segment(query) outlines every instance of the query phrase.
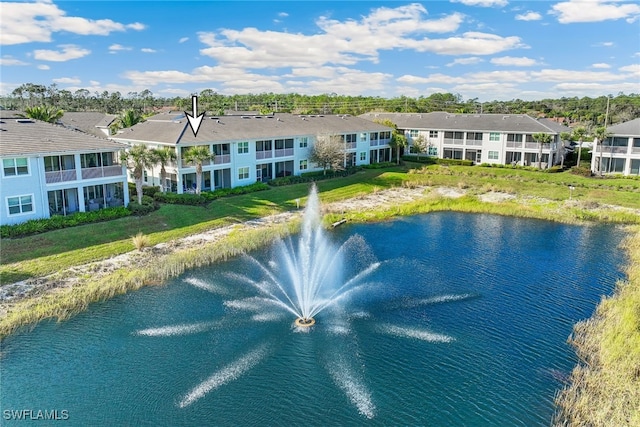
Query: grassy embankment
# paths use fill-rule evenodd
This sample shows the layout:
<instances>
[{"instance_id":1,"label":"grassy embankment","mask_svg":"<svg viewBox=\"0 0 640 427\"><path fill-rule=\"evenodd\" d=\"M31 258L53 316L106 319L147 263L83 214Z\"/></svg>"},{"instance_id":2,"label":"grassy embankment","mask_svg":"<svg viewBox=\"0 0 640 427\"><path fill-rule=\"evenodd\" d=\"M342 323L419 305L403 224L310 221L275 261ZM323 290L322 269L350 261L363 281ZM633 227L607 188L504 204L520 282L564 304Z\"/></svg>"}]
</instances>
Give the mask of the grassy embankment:
<instances>
[{"instance_id":1,"label":"grassy embankment","mask_svg":"<svg viewBox=\"0 0 640 427\"><path fill-rule=\"evenodd\" d=\"M434 194L421 200L369 211L347 212L343 215L352 221L382 220L394 216L445 210L501 214L566 222L605 221L620 223L640 223L640 216L612 209L592 209L600 204L612 204L640 209L640 180L619 178L605 179L585 178L567 174L551 174L521 170L432 166L424 168L399 167L382 170L367 170L348 177L318 182L322 203L344 200L396 186L444 186L462 189L468 194L455 200ZM52 274L70 267L115 256L133 250L131 236L140 231L149 236L151 245L234 223L295 208L297 198L303 202L308 191L308 184L299 184L215 201L206 207L163 205L160 210L142 218L124 218L108 222L54 231L34 236L3 241L0 280L4 283ZM90 303L177 275L187 268L210 263L259 246L291 231L291 227L277 226L230 235L219 242L197 250L189 250L158 258L151 266L145 265L138 269L119 269L98 281L89 276L80 278L81 285L23 301L12 307L10 312L0 320L0 337L9 333L17 327L51 317L63 319L85 308ZM515 195L519 199L495 203L482 203L475 195L497 190ZM568 184L576 186L573 196L578 202L569 206L564 204L569 196ZM326 220L330 222L334 219L330 214Z\"/></svg>"},{"instance_id":2,"label":"grassy embankment","mask_svg":"<svg viewBox=\"0 0 640 427\"><path fill-rule=\"evenodd\" d=\"M581 362L572 372L570 385L557 396L556 401L558 411L554 424L558 426L640 426L640 227L634 227L634 232L622 245L629 255L629 264L626 270L627 280L618 282L614 295L603 299L597 308L593 317L577 324L574 328L572 340Z\"/></svg>"}]
</instances>

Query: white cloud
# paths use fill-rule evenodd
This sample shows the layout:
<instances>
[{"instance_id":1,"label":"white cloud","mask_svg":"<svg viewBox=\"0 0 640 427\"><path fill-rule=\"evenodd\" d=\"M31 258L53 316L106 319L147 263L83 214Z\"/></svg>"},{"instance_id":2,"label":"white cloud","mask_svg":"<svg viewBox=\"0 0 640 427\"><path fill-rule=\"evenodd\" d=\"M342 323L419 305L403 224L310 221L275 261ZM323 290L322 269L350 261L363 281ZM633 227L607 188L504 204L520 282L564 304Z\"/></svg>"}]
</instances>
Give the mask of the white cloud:
<instances>
[{"instance_id":1,"label":"white cloud","mask_svg":"<svg viewBox=\"0 0 640 427\"><path fill-rule=\"evenodd\" d=\"M111 44L108 49L110 53L114 54L120 51L130 51L133 49L130 47L125 46L118 44Z\"/></svg>"},{"instance_id":2,"label":"white cloud","mask_svg":"<svg viewBox=\"0 0 640 427\"><path fill-rule=\"evenodd\" d=\"M550 12L558 17L559 23L598 22L609 20L625 19L629 22L635 21L640 15L640 5L636 3L624 2L617 0L571 0L554 4Z\"/></svg>"},{"instance_id":3,"label":"white cloud","mask_svg":"<svg viewBox=\"0 0 640 427\"><path fill-rule=\"evenodd\" d=\"M540 13L532 11L528 11L525 13L516 15L515 18L516 20L527 21L533 21L540 20L542 19L542 15Z\"/></svg>"},{"instance_id":4,"label":"white cloud","mask_svg":"<svg viewBox=\"0 0 640 427\"><path fill-rule=\"evenodd\" d=\"M115 31L124 31L128 29L141 30L146 27L142 23L124 24L107 19L93 20L79 17L67 16L65 11L59 9L57 5L47 1L30 3L16 2L2 2L2 18L0 22L0 32L2 36L0 44L7 45L35 42L51 42L53 33L63 31L81 35L107 35Z\"/></svg>"},{"instance_id":5,"label":"white cloud","mask_svg":"<svg viewBox=\"0 0 640 427\"><path fill-rule=\"evenodd\" d=\"M12 57L13 56L7 55L0 58L0 66L20 66L29 65L28 63Z\"/></svg>"},{"instance_id":6,"label":"white cloud","mask_svg":"<svg viewBox=\"0 0 640 427\"><path fill-rule=\"evenodd\" d=\"M533 66L538 64L536 60L531 58L523 57L519 57L503 56L505 57L492 58L490 61L492 64L502 66Z\"/></svg>"},{"instance_id":7,"label":"white cloud","mask_svg":"<svg viewBox=\"0 0 640 427\"><path fill-rule=\"evenodd\" d=\"M640 76L640 64L631 64L633 65L624 66L619 68L619 71L626 72L630 73L637 76ZM633 92L637 94L637 89Z\"/></svg>"},{"instance_id":8,"label":"white cloud","mask_svg":"<svg viewBox=\"0 0 640 427\"><path fill-rule=\"evenodd\" d=\"M609 64L605 63L595 63L591 65L591 68L604 69L608 69L612 67Z\"/></svg>"},{"instance_id":9,"label":"white cloud","mask_svg":"<svg viewBox=\"0 0 640 427\"><path fill-rule=\"evenodd\" d=\"M482 58L478 57L467 57L465 58L457 58L453 61L449 63L445 65L449 67L456 65L467 65L479 63L484 61Z\"/></svg>"},{"instance_id":10,"label":"white cloud","mask_svg":"<svg viewBox=\"0 0 640 427\"><path fill-rule=\"evenodd\" d=\"M55 83L62 84L76 84L76 85L81 83L80 79L76 77L72 78L66 77L62 77L64 78L55 78L51 80Z\"/></svg>"},{"instance_id":11,"label":"white cloud","mask_svg":"<svg viewBox=\"0 0 640 427\"><path fill-rule=\"evenodd\" d=\"M506 0L451 0L452 3L461 3L470 6L490 7L499 6L506 6L509 2Z\"/></svg>"},{"instance_id":12,"label":"white cloud","mask_svg":"<svg viewBox=\"0 0 640 427\"><path fill-rule=\"evenodd\" d=\"M280 12L279 11L278 16L282 18L290 16L289 15L289 14L285 12Z\"/></svg>"},{"instance_id":13,"label":"white cloud","mask_svg":"<svg viewBox=\"0 0 640 427\"><path fill-rule=\"evenodd\" d=\"M141 52L148 53L156 53L157 51L157 50L150 48L141 48Z\"/></svg>"},{"instance_id":14,"label":"white cloud","mask_svg":"<svg viewBox=\"0 0 640 427\"><path fill-rule=\"evenodd\" d=\"M179 39L178 43L183 43L189 40L189 37L183 37Z\"/></svg>"},{"instance_id":15,"label":"white cloud","mask_svg":"<svg viewBox=\"0 0 640 427\"><path fill-rule=\"evenodd\" d=\"M612 47L616 43L608 41L610 42L602 42L592 45L594 47Z\"/></svg>"},{"instance_id":16,"label":"white cloud","mask_svg":"<svg viewBox=\"0 0 640 427\"><path fill-rule=\"evenodd\" d=\"M608 82L622 80L626 78L626 76L609 72L595 71L565 70L567 69L543 69L539 71L532 71L530 74L532 79L548 82Z\"/></svg>"},{"instance_id":17,"label":"white cloud","mask_svg":"<svg viewBox=\"0 0 640 427\"><path fill-rule=\"evenodd\" d=\"M50 66L45 64L41 64L36 67L40 70L49 70L50 68Z\"/></svg>"},{"instance_id":18,"label":"white cloud","mask_svg":"<svg viewBox=\"0 0 640 427\"><path fill-rule=\"evenodd\" d=\"M55 62L64 62L69 60L81 58L90 54L91 51L72 44L66 45L57 46L63 50L59 51L41 49L33 51L34 59Z\"/></svg>"}]
</instances>

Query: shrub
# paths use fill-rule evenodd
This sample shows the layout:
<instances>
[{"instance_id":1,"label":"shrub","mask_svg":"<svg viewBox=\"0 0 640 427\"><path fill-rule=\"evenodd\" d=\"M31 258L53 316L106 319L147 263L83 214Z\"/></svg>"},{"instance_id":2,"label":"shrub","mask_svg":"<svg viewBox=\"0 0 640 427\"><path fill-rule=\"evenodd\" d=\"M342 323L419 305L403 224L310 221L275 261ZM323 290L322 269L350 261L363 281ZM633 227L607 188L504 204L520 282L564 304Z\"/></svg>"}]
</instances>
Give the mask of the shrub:
<instances>
[{"instance_id":1,"label":"shrub","mask_svg":"<svg viewBox=\"0 0 640 427\"><path fill-rule=\"evenodd\" d=\"M149 196L152 197L157 193L160 192L160 188L155 186L143 186L143 195ZM134 192L129 194L135 194L135 189Z\"/></svg>"},{"instance_id":2,"label":"shrub","mask_svg":"<svg viewBox=\"0 0 640 427\"><path fill-rule=\"evenodd\" d=\"M171 204L194 205L202 205L207 203L207 199L203 196L194 194L187 193L181 194L170 193L166 193L156 192L153 197L156 202L166 203Z\"/></svg>"},{"instance_id":3,"label":"shrub","mask_svg":"<svg viewBox=\"0 0 640 427\"><path fill-rule=\"evenodd\" d=\"M142 216L150 213L159 208L159 205L155 199L149 196L143 195L142 200L142 204L140 204L135 201L130 202L128 208L131 212L133 214L137 216Z\"/></svg>"},{"instance_id":4,"label":"shrub","mask_svg":"<svg viewBox=\"0 0 640 427\"><path fill-rule=\"evenodd\" d=\"M131 211L124 207L113 207L90 212L80 212L65 216L55 215L47 219L42 219L30 220L19 224L11 225L4 225L0 226L0 237L5 238L15 238L73 226L111 220L124 217L131 215Z\"/></svg>"},{"instance_id":5,"label":"shrub","mask_svg":"<svg viewBox=\"0 0 640 427\"><path fill-rule=\"evenodd\" d=\"M413 162L428 164L454 165L467 166L471 166L475 163L469 160L451 159L444 159L426 156L425 157L419 156L403 156L402 160L406 161Z\"/></svg>"},{"instance_id":6,"label":"shrub","mask_svg":"<svg viewBox=\"0 0 640 427\"><path fill-rule=\"evenodd\" d=\"M306 183L339 177L345 177L355 173L361 168L357 167L352 167L345 170L339 171L327 171L325 175L323 171L305 173L305 174L298 176L289 176L277 178L269 181L268 184L272 186L281 186L302 183Z\"/></svg>"},{"instance_id":7,"label":"shrub","mask_svg":"<svg viewBox=\"0 0 640 427\"><path fill-rule=\"evenodd\" d=\"M563 168L559 166L553 166L549 168L543 170L543 172L548 173L556 173L563 172Z\"/></svg>"},{"instance_id":8,"label":"shrub","mask_svg":"<svg viewBox=\"0 0 640 427\"><path fill-rule=\"evenodd\" d=\"M586 167L572 167L569 171L573 174L578 175L586 177L590 177L593 175L591 169Z\"/></svg>"},{"instance_id":9,"label":"shrub","mask_svg":"<svg viewBox=\"0 0 640 427\"><path fill-rule=\"evenodd\" d=\"M143 234L142 232L138 232L135 236L132 237L132 241L137 250L140 251L145 247L149 246L150 242L150 240L148 236Z\"/></svg>"}]
</instances>

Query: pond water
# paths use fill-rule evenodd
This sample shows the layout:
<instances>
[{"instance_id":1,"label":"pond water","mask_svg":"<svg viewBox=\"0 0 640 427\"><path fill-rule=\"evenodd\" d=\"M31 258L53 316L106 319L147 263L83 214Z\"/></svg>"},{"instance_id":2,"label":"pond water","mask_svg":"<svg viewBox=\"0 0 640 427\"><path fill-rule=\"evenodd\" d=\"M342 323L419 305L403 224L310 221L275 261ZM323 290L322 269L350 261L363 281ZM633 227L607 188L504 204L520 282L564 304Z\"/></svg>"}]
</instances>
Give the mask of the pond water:
<instances>
[{"instance_id":1,"label":"pond water","mask_svg":"<svg viewBox=\"0 0 640 427\"><path fill-rule=\"evenodd\" d=\"M236 273L251 274L246 257L189 272L161 287L151 287L91 306L89 310L64 323L44 322L32 331L12 335L2 343L0 358L1 378L0 397L3 425L28 425L23 421L11 421L12 411L20 411L29 418L38 418L38 411L56 411L64 425L207 425L226 426L249 425L428 425L441 426L548 425L553 414L553 397L577 361L567 339L574 323L591 315L602 294L611 294L625 258L617 246L625 233L611 226L575 226L487 215L435 213L375 224L346 225L330 232L328 238L338 245L357 233L368 247L346 259L345 264L380 262L380 267L371 274L363 291L316 316L316 326L302 330L292 326L294 317L273 311L250 313L230 301L252 301L257 289L239 280ZM266 248L251 255L267 265L274 255Z\"/></svg>"}]
</instances>

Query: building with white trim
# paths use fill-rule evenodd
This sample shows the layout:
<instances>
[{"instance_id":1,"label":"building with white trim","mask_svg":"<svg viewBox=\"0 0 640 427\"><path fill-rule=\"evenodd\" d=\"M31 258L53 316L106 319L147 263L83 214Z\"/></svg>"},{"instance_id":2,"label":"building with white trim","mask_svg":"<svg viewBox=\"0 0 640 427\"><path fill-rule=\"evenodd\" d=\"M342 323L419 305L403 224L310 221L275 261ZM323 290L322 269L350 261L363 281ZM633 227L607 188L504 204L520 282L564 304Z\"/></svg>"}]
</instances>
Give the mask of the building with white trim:
<instances>
[{"instance_id":1,"label":"building with white trim","mask_svg":"<svg viewBox=\"0 0 640 427\"><path fill-rule=\"evenodd\" d=\"M369 113L358 116L368 120L389 120L396 125L399 131L404 132L409 145L408 154L416 151L412 148L420 138L426 148L422 154L440 158L465 159L475 163L504 164L515 164L527 166L537 165L540 146L532 135L536 133L546 133L552 136L552 142L542 147L542 166L559 164L565 153L560 137L560 132L571 132L570 128L547 119L535 119L525 114L457 114L442 112L429 113Z\"/></svg>"},{"instance_id":2,"label":"building with white trim","mask_svg":"<svg viewBox=\"0 0 640 427\"><path fill-rule=\"evenodd\" d=\"M608 127L607 131L611 135L602 142L594 145L591 167L592 172L599 173L602 169L602 173L610 173L636 176L640 175L640 117L636 119Z\"/></svg>"},{"instance_id":3,"label":"building with white trim","mask_svg":"<svg viewBox=\"0 0 640 427\"><path fill-rule=\"evenodd\" d=\"M151 148L169 147L176 150L177 161L165 167L168 176L162 185L170 191L179 193L190 192L195 186L195 166L182 161L183 154L193 146L206 146L210 152L215 154L214 160L204 162L201 189L208 190L248 185L255 182L320 170L310 159L312 148L319 135L339 135L344 145L344 166L361 165L391 160L391 151L389 145L392 128L348 115L298 115L279 113L267 115L249 115L205 116L195 137L183 113L162 113L110 137L114 140L129 145L144 144ZM145 185L159 186L160 167L145 172Z\"/></svg>"},{"instance_id":4,"label":"building with white trim","mask_svg":"<svg viewBox=\"0 0 640 427\"><path fill-rule=\"evenodd\" d=\"M48 218L54 215L65 215L77 212L92 211L107 207L126 206L129 202L126 170L118 161L120 151L125 147L121 144L55 125L35 120L11 117L0 119L0 157L2 164L0 179L0 224L15 224L31 219Z\"/></svg>"}]
</instances>

